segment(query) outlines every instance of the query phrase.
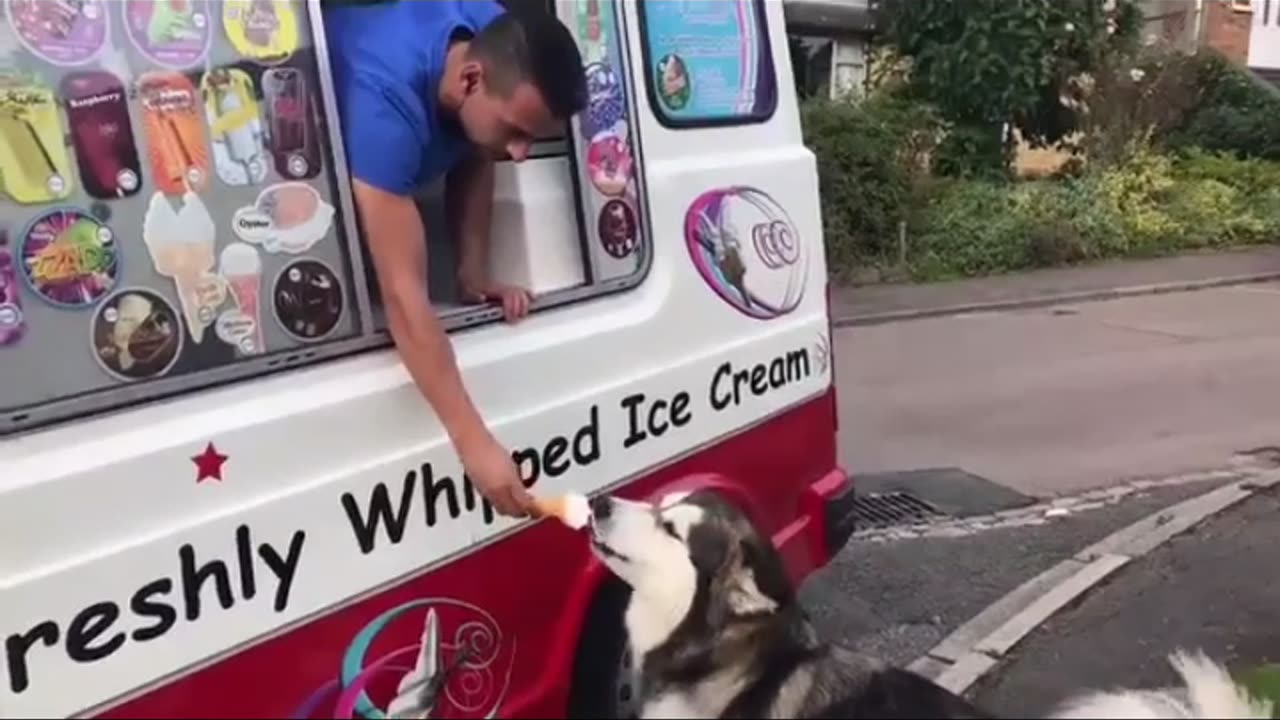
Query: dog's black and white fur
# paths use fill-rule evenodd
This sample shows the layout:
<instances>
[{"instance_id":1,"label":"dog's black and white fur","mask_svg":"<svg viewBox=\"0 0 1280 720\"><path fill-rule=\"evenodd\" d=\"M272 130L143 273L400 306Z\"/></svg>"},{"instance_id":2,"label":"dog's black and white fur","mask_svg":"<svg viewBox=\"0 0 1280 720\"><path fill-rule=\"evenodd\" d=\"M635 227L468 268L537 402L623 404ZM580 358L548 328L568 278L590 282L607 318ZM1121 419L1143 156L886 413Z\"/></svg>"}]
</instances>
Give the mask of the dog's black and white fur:
<instances>
[{"instance_id":1,"label":"dog's black and white fur","mask_svg":"<svg viewBox=\"0 0 1280 720\"><path fill-rule=\"evenodd\" d=\"M776 549L739 509L711 491L671 495L655 505L602 496L592 500L591 541L595 554L633 590L624 618L643 693L640 714L642 718L976 718L993 716L925 677L821 641L799 603ZM1180 655L1173 659L1186 687L1179 690L1085 694L1063 706L1059 717L1207 717L1268 718L1271 707L1254 702L1234 685L1224 670L1206 658Z\"/></svg>"}]
</instances>

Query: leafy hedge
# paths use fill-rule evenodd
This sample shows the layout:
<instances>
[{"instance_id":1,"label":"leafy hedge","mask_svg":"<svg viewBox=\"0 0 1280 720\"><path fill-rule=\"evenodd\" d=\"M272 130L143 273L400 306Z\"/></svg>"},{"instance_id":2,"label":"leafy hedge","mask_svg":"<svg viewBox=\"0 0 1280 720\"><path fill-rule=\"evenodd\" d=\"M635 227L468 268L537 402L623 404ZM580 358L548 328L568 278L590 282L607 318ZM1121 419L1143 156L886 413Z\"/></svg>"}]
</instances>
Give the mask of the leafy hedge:
<instances>
[{"instance_id":1,"label":"leafy hedge","mask_svg":"<svg viewBox=\"0 0 1280 720\"><path fill-rule=\"evenodd\" d=\"M1153 256L1177 252L1271 242L1280 237L1280 164L1239 160L1230 155L1194 152L1176 160L1149 152L1138 153L1126 164L1076 178L1009 184L957 180L938 189L913 224L907 270L913 278L930 280L999 273L1036 267L1122 257Z\"/></svg>"},{"instance_id":2,"label":"leafy hedge","mask_svg":"<svg viewBox=\"0 0 1280 720\"><path fill-rule=\"evenodd\" d=\"M1280 162L1186 147L1177 153L1163 154L1142 146L1117 165L1090 169L1077 176L1014 183L1001 180L933 177L926 169L945 128L928 108L889 97L861 103L821 102L806 106L803 118L808 144L817 155L829 266L836 278L847 280L862 268L893 268L917 280L932 280L1000 273L1050 265L1271 242L1280 238ZM899 248L900 223L905 228L906 246Z\"/></svg>"}]
</instances>

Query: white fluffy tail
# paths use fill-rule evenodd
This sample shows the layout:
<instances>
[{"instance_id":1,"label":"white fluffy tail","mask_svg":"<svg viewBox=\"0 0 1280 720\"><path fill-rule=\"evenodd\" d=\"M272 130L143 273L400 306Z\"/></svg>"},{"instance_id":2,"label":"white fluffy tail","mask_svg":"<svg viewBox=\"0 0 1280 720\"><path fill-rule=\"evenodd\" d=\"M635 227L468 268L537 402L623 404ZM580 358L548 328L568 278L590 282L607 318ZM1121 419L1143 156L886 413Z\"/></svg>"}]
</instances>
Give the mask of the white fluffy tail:
<instances>
[{"instance_id":1,"label":"white fluffy tail","mask_svg":"<svg viewBox=\"0 0 1280 720\"><path fill-rule=\"evenodd\" d=\"M1234 682L1225 668L1201 653L1192 654L1179 650L1168 659L1182 680L1183 687L1155 691L1135 690L1089 693L1068 701L1052 717L1064 719L1139 719L1216 718L1235 720L1271 720L1273 707L1271 702L1253 699L1245 689Z\"/></svg>"}]
</instances>

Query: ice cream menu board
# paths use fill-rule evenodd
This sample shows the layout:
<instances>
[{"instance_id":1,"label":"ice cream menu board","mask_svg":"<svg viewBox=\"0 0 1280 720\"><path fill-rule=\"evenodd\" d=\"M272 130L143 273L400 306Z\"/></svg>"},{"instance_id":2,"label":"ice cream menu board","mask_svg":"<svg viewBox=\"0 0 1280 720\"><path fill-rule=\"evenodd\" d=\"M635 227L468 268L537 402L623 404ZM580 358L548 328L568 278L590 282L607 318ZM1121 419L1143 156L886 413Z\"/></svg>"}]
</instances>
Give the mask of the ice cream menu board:
<instances>
[{"instance_id":1,"label":"ice cream menu board","mask_svg":"<svg viewBox=\"0 0 1280 720\"><path fill-rule=\"evenodd\" d=\"M146 396L149 386L198 385L206 378L250 374L281 353L331 345L359 335L344 201L333 146L312 24L314 8L303 0L0 0L0 410L7 416L60 401L103 398L127 385L131 400Z\"/></svg>"},{"instance_id":2,"label":"ice cream menu board","mask_svg":"<svg viewBox=\"0 0 1280 720\"><path fill-rule=\"evenodd\" d=\"M762 6L759 0L653 0L640 4L650 84L659 113L674 124L768 117L776 101L776 88Z\"/></svg>"}]
</instances>

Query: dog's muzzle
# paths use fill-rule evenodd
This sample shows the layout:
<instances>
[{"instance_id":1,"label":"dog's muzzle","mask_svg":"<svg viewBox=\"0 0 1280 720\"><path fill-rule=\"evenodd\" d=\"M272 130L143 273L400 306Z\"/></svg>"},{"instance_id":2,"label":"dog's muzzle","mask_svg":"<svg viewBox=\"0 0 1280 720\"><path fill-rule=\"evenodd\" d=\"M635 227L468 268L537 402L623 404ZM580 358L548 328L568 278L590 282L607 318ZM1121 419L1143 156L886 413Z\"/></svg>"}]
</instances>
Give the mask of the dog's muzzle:
<instances>
[{"instance_id":1,"label":"dog's muzzle","mask_svg":"<svg viewBox=\"0 0 1280 720\"><path fill-rule=\"evenodd\" d=\"M589 505L591 512L589 520L589 524L591 531L591 544L603 558L612 558L626 562L630 559L625 555L615 550L604 541L609 523L613 515L615 507L615 502L610 496L602 495L591 499Z\"/></svg>"}]
</instances>

